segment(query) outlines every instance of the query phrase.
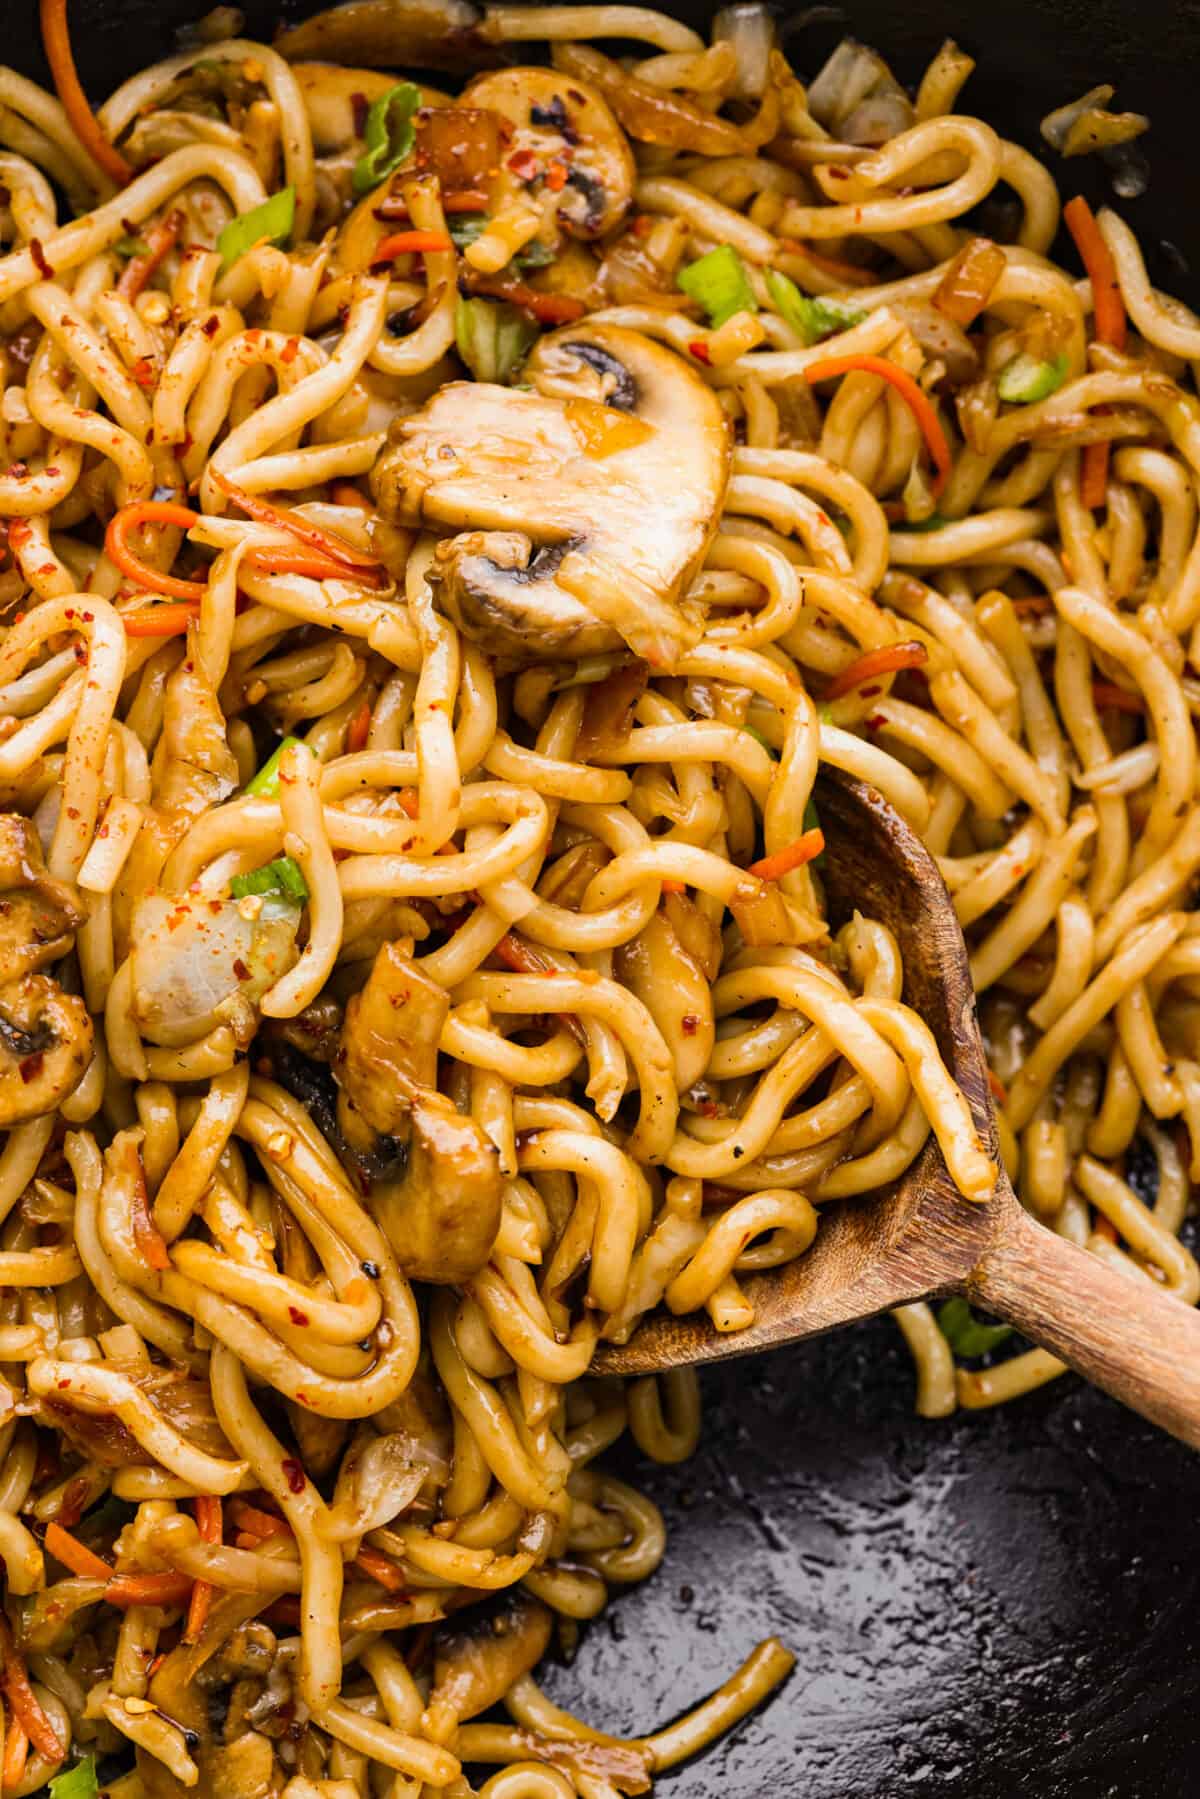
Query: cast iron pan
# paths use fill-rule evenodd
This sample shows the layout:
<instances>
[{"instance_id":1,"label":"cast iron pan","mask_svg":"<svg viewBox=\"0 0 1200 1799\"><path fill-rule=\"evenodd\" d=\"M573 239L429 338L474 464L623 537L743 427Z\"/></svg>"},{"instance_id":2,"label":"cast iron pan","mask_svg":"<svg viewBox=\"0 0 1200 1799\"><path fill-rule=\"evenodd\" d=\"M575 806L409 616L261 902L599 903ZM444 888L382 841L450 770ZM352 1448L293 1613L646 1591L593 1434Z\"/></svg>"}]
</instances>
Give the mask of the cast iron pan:
<instances>
[{"instance_id":1,"label":"cast iron pan","mask_svg":"<svg viewBox=\"0 0 1200 1799\"><path fill-rule=\"evenodd\" d=\"M885 1320L768 1358L731 1363L705 1376L706 1426L699 1455L684 1468L656 1469L626 1455L623 1467L666 1511L670 1547L657 1577L621 1598L585 1636L573 1664L548 1672L550 1695L601 1727L634 1733L656 1727L711 1691L761 1636L777 1632L798 1654L798 1667L781 1694L730 1737L661 1784L683 1799L1171 1799L1195 1792L1200 1736L1200 1619L1193 1539L1200 1510L1200 1460L1069 1377L1003 1411L928 1423L911 1415L912 1375L894 1329ZM1200 298L1200 213L1195 194L1195 74L1200 65L1200 8L1188 0L1018 0L965 10L947 0L858 0L847 15L823 6L785 20L796 67L809 76L848 24L911 81L945 34L954 36L980 59L965 101L1035 150L1041 114L1104 79L1117 84L1117 105L1152 114L1148 192L1122 207L1141 235L1155 278L1195 304ZM171 28L203 11L206 0L72 0L73 34L93 97L171 47ZM26 72L45 80L32 0L6 0L7 53ZM1106 170L1067 164L1069 182L1108 199ZM269 38L279 10L248 0L249 31ZM709 9L687 0L666 6L699 24Z\"/></svg>"}]
</instances>

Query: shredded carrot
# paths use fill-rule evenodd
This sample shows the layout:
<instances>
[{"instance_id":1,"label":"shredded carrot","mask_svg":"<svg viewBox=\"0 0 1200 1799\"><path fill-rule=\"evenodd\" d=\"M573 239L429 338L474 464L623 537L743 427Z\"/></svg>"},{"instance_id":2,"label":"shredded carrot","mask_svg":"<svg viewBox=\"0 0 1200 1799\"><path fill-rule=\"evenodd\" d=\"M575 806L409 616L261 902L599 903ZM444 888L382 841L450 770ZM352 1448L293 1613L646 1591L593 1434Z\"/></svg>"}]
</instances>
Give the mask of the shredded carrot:
<instances>
[{"instance_id":1,"label":"shredded carrot","mask_svg":"<svg viewBox=\"0 0 1200 1799\"><path fill-rule=\"evenodd\" d=\"M105 536L105 549L110 559L124 574L144 588L180 599L198 601L204 597L206 584L182 579L160 572L145 563L127 546L126 533L136 526L149 523L177 526L187 530L199 522L200 515L188 507L164 501L134 502L119 509L110 521Z\"/></svg>"},{"instance_id":2,"label":"shredded carrot","mask_svg":"<svg viewBox=\"0 0 1200 1799\"><path fill-rule=\"evenodd\" d=\"M68 1744L62 1743L33 1691L24 1661L16 1648L8 1619L0 1614L0 1655L3 1665L0 1683L9 1702L11 1718L19 1726L39 1755L51 1762L62 1761Z\"/></svg>"},{"instance_id":3,"label":"shredded carrot","mask_svg":"<svg viewBox=\"0 0 1200 1799\"><path fill-rule=\"evenodd\" d=\"M192 1643L198 1640L208 1616L214 1591L213 1584L198 1578L193 1584L183 1636L185 1642ZM196 1520L201 1540L211 1544L220 1544L223 1539L223 1523L222 1504L219 1497L198 1494L194 1502Z\"/></svg>"},{"instance_id":4,"label":"shredded carrot","mask_svg":"<svg viewBox=\"0 0 1200 1799\"><path fill-rule=\"evenodd\" d=\"M1053 601L1047 596L1029 596L1015 599L1011 601L1013 609L1019 616L1044 616L1053 610Z\"/></svg>"},{"instance_id":5,"label":"shredded carrot","mask_svg":"<svg viewBox=\"0 0 1200 1799\"><path fill-rule=\"evenodd\" d=\"M407 1583L402 1568L388 1557L369 1547L363 1546L355 1558L355 1566L391 1593L406 1591Z\"/></svg>"},{"instance_id":6,"label":"shredded carrot","mask_svg":"<svg viewBox=\"0 0 1200 1799\"><path fill-rule=\"evenodd\" d=\"M1093 1228L1094 1233L1115 1246L1118 1242L1118 1233L1115 1227L1107 1217L1101 1216L1094 1221Z\"/></svg>"},{"instance_id":7,"label":"shredded carrot","mask_svg":"<svg viewBox=\"0 0 1200 1799\"><path fill-rule=\"evenodd\" d=\"M426 254L453 251L453 241L447 233L427 230L411 230L388 235L380 241L372 255L372 265L389 262L401 255L416 253Z\"/></svg>"},{"instance_id":8,"label":"shredded carrot","mask_svg":"<svg viewBox=\"0 0 1200 1799\"><path fill-rule=\"evenodd\" d=\"M158 1271L168 1270L171 1265L166 1243L152 1220L149 1209L144 1173L140 1152L135 1150L136 1174L131 1212L131 1221L136 1248L149 1267Z\"/></svg>"},{"instance_id":9,"label":"shredded carrot","mask_svg":"<svg viewBox=\"0 0 1200 1799\"><path fill-rule=\"evenodd\" d=\"M0 1771L0 1783L5 1791L9 1791L21 1781L25 1772L30 1739L13 1716L9 1719L6 1733L2 1771Z\"/></svg>"},{"instance_id":10,"label":"shredded carrot","mask_svg":"<svg viewBox=\"0 0 1200 1799\"><path fill-rule=\"evenodd\" d=\"M522 973L545 974L555 972L553 964L531 945L510 930L500 939L495 948L495 954L512 971Z\"/></svg>"},{"instance_id":11,"label":"shredded carrot","mask_svg":"<svg viewBox=\"0 0 1200 1799\"><path fill-rule=\"evenodd\" d=\"M369 698L364 697L347 728L345 748L349 754L363 750L367 743L371 722L372 710Z\"/></svg>"},{"instance_id":12,"label":"shredded carrot","mask_svg":"<svg viewBox=\"0 0 1200 1799\"><path fill-rule=\"evenodd\" d=\"M353 577L375 585L386 585L386 573L376 558L365 555L341 537L238 487L216 469L211 473L218 487L248 516L285 530L323 556L350 570Z\"/></svg>"},{"instance_id":13,"label":"shredded carrot","mask_svg":"<svg viewBox=\"0 0 1200 1799\"><path fill-rule=\"evenodd\" d=\"M175 208L146 232L147 251L133 257L128 263L117 283L117 292L131 302L137 298L175 244L185 223L185 215L181 209Z\"/></svg>"},{"instance_id":14,"label":"shredded carrot","mask_svg":"<svg viewBox=\"0 0 1200 1799\"><path fill-rule=\"evenodd\" d=\"M169 602L159 606L141 609L122 615L127 636L134 638L169 637L185 633L190 622L199 616L199 603Z\"/></svg>"},{"instance_id":15,"label":"shredded carrot","mask_svg":"<svg viewBox=\"0 0 1200 1799\"><path fill-rule=\"evenodd\" d=\"M1088 202L1083 196L1075 196L1063 209L1063 219L1073 239L1091 285L1095 340L1123 352L1127 342L1127 318L1113 259ZM1110 450L1109 443L1096 443L1085 446L1081 460L1080 501L1088 510L1095 510L1105 503Z\"/></svg>"},{"instance_id":16,"label":"shredded carrot","mask_svg":"<svg viewBox=\"0 0 1200 1799\"><path fill-rule=\"evenodd\" d=\"M165 1572L119 1575L110 1581L103 1596L107 1602L122 1610L141 1605L179 1605L189 1600L194 1582L192 1577L181 1573Z\"/></svg>"},{"instance_id":17,"label":"shredded carrot","mask_svg":"<svg viewBox=\"0 0 1200 1799\"><path fill-rule=\"evenodd\" d=\"M292 1536L292 1530L285 1520L239 1499L230 1505L230 1516L241 1530L263 1540L278 1536Z\"/></svg>"},{"instance_id":18,"label":"shredded carrot","mask_svg":"<svg viewBox=\"0 0 1200 1799\"><path fill-rule=\"evenodd\" d=\"M1107 708L1135 715L1141 715L1146 711L1145 703L1141 695L1132 693L1113 683L1103 682L1093 682L1093 697L1097 706L1101 708Z\"/></svg>"},{"instance_id":19,"label":"shredded carrot","mask_svg":"<svg viewBox=\"0 0 1200 1799\"><path fill-rule=\"evenodd\" d=\"M825 847L825 840L821 829L813 828L806 831L796 840L782 849L751 864L745 872L763 881L773 882L804 865L822 853Z\"/></svg>"},{"instance_id":20,"label":"shredded carrot","mask_svg":"<svg viewBox=\"0 0 1200 1799\"><path fill-rule=\"evenodd\" d=\"M664 877L660 882L661 891L665 894L682 895L686 890L685 882Z\"/></svg>"},{"instance_id":21,"label":"shredded carrot","mask_svg":"<svg viewBox=\"0 0 1200 1799\"><path fill-rule=\"evenodd\" d=\"M950 448L932 402L914 378L896 363L884 357L866 353L823 360L810 366L803 372L810 384L857 371L872 373L888 381L902 397L914 415L937 471L930 492L936 499L944 489L951 467Z\"/></svg>"},{"instance_id":22,"label":"shredded carrot","mask_svg":"<svg viewBox=\"0 0 1200 1799\"><path fill-rule=\"evenodd\" d=\"M536 322L544 324L564 324L574 322L584 315L587 309L584 302L570 295L538 291L525 283L499 277L473 277L470 282L471 293L508 301L533 317Z\"/></svg>"},{"instance_id":23,"label":"shredded carrot","mask_svg":"<svg viewBox=\"0 0 1200 1799\"><path fill-rule=\"evenodd\" d=\"M1003 1106L1007 1104L1008 1096L1007 1089L996 1074L989 1068L987 1072L988 1086L993 1096L999 1105Z\"/></svg>"},{"instance_id":24,"label":"shredded carrot","mask_svg":"<svg viewBox=\"0 0 1200 1799\"><path fill-rule=\"evenodd\" d=\"M401 808L407 817L414 819L419 816L419 793L414 789L402 789L397 791L396 798Z\"/></svg>"},{"instance_id":25,"label":"shredded carrot","mask_svg":"<svg viewBox=\"0 0 1200 1799\"><path fill-rule=\"evenodd\" d=\"M851 692L869 679L924 665L928 659L927 650L916 640L881 647L863 654L830 680L822 697L825 702L835 700Z\"/></svg>"},{"instance_id":26,"label":"shredded carrot","mask_svg":"<svg viewBox=\"0 0 1200 1799\"><path fill-rule=\"evenodd\" d=\"M67 0L41 0L40 18L43 43L57 93L75 135L97 164L120 186L126 186L136 173L132 166L104 135L90 107L78 78L71 46L67 18Z\"/></svg>"},{"instance_id":27,"label":"shredded carrot","mask_svg":"<svg viewBox=\"0 0 1200 1799\"><path fill-rule=\"evenodd\" d=\"M108 1580L114 1577L114 1568L55 1521L47 1526L44 1542L46 1551L74 1574L81 1577Z\"/></svg>"},{"instance_id":28,"label":"shredded carrot","mask_svg":"<svg viewBox=\"0 0 1200 1799\"><path fill-rule=\"evenodd\" d=\"M373 514L374 508L370 498L351 482L343 480L332 483L330 496L334 504L355 508L368 515Z\"/></svg>"}]
</instances>

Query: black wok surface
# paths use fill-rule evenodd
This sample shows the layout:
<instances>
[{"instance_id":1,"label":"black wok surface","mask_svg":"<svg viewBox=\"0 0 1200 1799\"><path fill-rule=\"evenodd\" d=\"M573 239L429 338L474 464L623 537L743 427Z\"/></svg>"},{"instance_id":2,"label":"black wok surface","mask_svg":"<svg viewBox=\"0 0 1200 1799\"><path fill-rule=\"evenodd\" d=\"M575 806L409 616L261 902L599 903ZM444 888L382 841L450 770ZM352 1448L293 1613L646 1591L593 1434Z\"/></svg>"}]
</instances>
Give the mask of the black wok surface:
<instances>
[{"instance_id":1,"label":"black wok surface","mask_svg":"<svg viewBox=\"0 0 1200 1799\"><path fill-rule=\"evenodd\" d=\"M661 1786L679 1799L1183 1799L1200 1790L1200 1611L1193 1536L1200 1511L1200 1460L1069 1377L1003 1411L928 1423L911 1415L912 1374L894 1328L882 1321L775 1356L729 1364L705 1377L706 1427L700 1453L685 1468L656 1469L626 1455L622 1469L652 1492L667 1513L670 1547L657 1577L621 1598L585 1636L573 1665L549 1671L549 1693L602 1728L644 1732L709 1693L764 1634L779 1633L799 1655L797 1671L769 1706ZM1195 203L1195 74L1200 65L1200 9L1193 0L1034 0L965 9L942 0L863 0L845 13L822 7L786 18L795 65L809 75L848 25L911 80L947 33L981 59L964 103L1036 149L1041 114L1104 79L1117 84L1117 106L1150 112L1148 192L1121 207L1140 233L1156 281L1200 302L1200 208ZM172 27L204 10L205 0L72 0L73 35L93 98L171 46ZM43 80L34 0L4 0L5 55ZM1094 199L1111 199L1108 171L1083 159L1055 170ZM249 4L250 31L269 37L279 8ZM667 8L696 21L709 9L679 0Z\"/></svg>"}]
</instances>

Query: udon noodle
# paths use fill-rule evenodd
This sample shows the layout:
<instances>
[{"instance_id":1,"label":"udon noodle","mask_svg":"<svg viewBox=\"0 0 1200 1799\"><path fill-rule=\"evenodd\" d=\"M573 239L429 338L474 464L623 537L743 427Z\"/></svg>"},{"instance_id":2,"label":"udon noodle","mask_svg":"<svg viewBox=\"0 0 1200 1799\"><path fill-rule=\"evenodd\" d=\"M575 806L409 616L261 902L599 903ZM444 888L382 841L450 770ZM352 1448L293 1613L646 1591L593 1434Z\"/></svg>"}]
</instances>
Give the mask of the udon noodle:
<instances>
[{"instance_id":1,"label":"udon noodle","mask_svg":"<svg viewBox=\"0 0 1200 1799\"><path fill-rule=\"evenodd\" d=\"M1085 273L1053 261L1060 197L1046 166L957 105L972 62L947 43L910 98L876 55L847 40L805 88L756 5L718 15L713 41L640 7L356 6L255 44L225 8L90 113L74 73L62 0L42 0L57 97L0 68L0 1128L0 1476L2 1793L20 1799L56 1775L71 1798L159 1799L214 1786L223 1799L400 1799L481 1791L497 1799L613 1799L712 1741L783 1680L792 1658L770 1639L683 1720L636 1739L608 1736L552 1705L533 1670L664 1553L655 1505L597 1463L625 1430L651 1460L682 1461L701 1430L692 1373L622 1384L588 1370L660 1303L736 1332L754 1319L753 1277L806 1251L824 1206L899 1176L934 1132L966 1203L988 1199L997 1178L878 921L826 916L814 781L823 762L876 786L936 856L968 939L1000 1113L1002 1157L1027 1207L1073 1241L1194 1303L1200 1278L1178 1235L1200 1160L1200 936L1185 903L1200 862L1196 767L1200 321L1151 285L1134 235L1112 212L1065 209ZM1024 1393L1061 1370L968 1312L902 1311L926 1415ZM1116 147L1142 126L1091 97L1051 117L1059 148ZM403 71L476 70L455 97Z\"/></svg>"}]
</instances>

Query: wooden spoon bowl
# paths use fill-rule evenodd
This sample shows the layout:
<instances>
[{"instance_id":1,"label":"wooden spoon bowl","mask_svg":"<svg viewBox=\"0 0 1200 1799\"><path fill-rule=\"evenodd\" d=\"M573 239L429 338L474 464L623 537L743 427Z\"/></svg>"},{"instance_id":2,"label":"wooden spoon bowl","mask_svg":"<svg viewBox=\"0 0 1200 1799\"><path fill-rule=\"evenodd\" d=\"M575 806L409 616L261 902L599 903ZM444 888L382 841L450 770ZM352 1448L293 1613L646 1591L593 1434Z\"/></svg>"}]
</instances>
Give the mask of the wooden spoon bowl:
<instances>
[{"instance_id":1,"label":"wooden spoon bowl","mask_svg":"<svg viewBox=\"0 0 1200 1799\"><path fill-rule=\"evenodd\" d=\"M1002 1171L994 1198L985 1206L966 1201L958 1194L933 1136L902 1178L883 1189L826 1207L813 1246L794 1262L744 1280L756 1319L745 1331L720 1335L704 1313L676 1317L661 1308L645 1320L626 1345L603 1345L594 1365L598 1372L638 1375L778 1347L911 1301L963 1294L1055 1354L1098 1386L1192 1445L1200 1448L1200 1313L1138 1276L1125 1273L1061 1238L1026 1213ZM899 944L905 975L904 999L927 1022L993 1156L998 1157L996 1129L965 946L948 892L931 857L897 813L873 790L834 769L820 776L816 795L827 846L822 867L831 918L837 927L857 909L888 926Z\"/></svg>"}]
</instances>

